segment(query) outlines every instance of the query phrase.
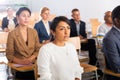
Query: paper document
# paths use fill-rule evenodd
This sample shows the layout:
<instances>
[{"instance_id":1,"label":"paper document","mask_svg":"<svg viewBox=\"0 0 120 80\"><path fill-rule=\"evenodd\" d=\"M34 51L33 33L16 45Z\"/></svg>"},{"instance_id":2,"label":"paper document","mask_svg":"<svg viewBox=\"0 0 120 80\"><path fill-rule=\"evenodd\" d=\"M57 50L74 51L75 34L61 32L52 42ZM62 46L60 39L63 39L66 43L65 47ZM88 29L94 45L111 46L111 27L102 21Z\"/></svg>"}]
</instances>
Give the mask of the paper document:
<instances>
[{"instance_id":1,"label":"paper document","mask_svg":"<svg viewBox=\"0 0 120 80\"><path fill-rule=\"evenodd\" d=\"M16 67L20 67L25 66L31 66L33 64L26 64L28 65L20 64L12 64Z\"/></svg>"}]
</instances>

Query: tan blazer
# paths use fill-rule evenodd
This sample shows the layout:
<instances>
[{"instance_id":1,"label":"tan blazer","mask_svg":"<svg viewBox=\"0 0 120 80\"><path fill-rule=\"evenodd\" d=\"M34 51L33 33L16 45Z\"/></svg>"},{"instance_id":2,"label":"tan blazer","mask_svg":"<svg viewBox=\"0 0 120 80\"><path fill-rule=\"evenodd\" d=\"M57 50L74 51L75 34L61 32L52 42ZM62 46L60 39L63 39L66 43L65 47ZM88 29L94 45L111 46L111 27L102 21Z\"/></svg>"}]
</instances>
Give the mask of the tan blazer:
<instances>
[{"instance_id":1,"label":"tan blazer","mask_svg":"<svg viewBox=\"0 0 120 80\"><path fill-rule=\"evenodd\" d=\"M16 57L21 59L29 57L33 55L37 56L39 51L40 46L38 36L36 30L29 28L28 29L28 45L26 45L25 41L24 41L20 32L19 27L16 27L15 29L8 34L7 47L6 51L6 55L9 61L12 62L13 58Z\"/></svg>"}]
</instances>

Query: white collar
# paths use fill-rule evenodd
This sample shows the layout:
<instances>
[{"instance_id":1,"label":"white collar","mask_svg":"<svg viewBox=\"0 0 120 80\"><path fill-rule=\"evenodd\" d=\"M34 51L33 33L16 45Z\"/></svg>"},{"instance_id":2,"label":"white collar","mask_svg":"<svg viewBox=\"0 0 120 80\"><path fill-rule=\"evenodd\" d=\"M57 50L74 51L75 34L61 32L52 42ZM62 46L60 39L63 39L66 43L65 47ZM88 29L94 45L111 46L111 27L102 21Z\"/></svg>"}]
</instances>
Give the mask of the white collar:
<instances>
[{"instance_id":1,"label":"white collar","mask_svg":"<svg viewBox=\"0 0 120 80\"><path fill-rule=\"evenodd\" d=\"M49 21L45 22L46 21L42 19L42 22L45 24L49 23L47 22Z\"/></svg>"},{"instance_id":2,"label":"white collar","mask_svg":"<svg viewBox=\"0 0 120 80\"><path fill-rule=\"evenodd\" d=\"M13 20L14 18L15 17L10 18L8 15L7 18L9 20Z\"/></svg>"}]
</instances>

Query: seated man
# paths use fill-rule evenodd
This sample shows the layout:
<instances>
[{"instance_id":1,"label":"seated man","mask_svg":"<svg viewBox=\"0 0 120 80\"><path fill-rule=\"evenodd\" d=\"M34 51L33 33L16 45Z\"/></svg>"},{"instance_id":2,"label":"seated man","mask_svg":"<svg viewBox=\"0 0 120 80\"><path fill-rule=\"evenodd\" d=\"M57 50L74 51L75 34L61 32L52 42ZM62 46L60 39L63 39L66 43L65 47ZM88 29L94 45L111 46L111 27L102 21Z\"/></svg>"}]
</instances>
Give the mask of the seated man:
<instances>
[{"instance_id":1,"label":"seated man","mask_svg":"<svg viewBox=\"0 0 120 80\"><path fill-rule=\"evenodd\" d=\"M108 12L105 12L104 18L105 22L98 27L97 35L98 37L98 41L100 42L98 42L101 46L103 38L110 29L112 28L113 24L111 14L112 14L111 11L106 11Z\"/></svg>"},{"instance_id":2,"label":"seated man","mask_svg":"<svg viewBox=\"0 0 120 80\"><path fill-rule=\"evenodd\" d=\"M113 25L114 25L111 30L107 33L103 40L103 50L106 60L106 67L111 70L117 73L120 73L120 6L117 6L112 12L112 17ZM109 75L104 76L106 77L106 80L120 80L120 78L111 76Z\"/></svg>"},{"instance_id":3,"label":"seated man","mask_svg":"<svg viewBox=\"0 0 120 80\"><path fill-rule=\"evenodd\" d=\"M87 39L87 35L85 29L86 29L86 25L85 22L81 21L80 18L80 13L78 9L73 9L72 11L72 15L73 19L70 20L71 26L71 31L70 36L72 37L79 36L81 40L82 39L86 39L87 41L87 43L81 43L81 50L88 50L89 52L89 64L94 65L95 65L97 60L96 55L96 51L95 40L93 39Z\"/></svg>"},{"instance_id":4,"label":"seated man","mask_svg":"<svg viewBox=\"0 0 120 80\"><path fill-rule=\"evenodd\" d=\"M106 11L108 12L105 12L104 18L105 22L103 24L102 23L98 29L98 34L101 33L105 34L112 28L113 24L112 22L111 11Z\"/></svg>"}]
</instances>

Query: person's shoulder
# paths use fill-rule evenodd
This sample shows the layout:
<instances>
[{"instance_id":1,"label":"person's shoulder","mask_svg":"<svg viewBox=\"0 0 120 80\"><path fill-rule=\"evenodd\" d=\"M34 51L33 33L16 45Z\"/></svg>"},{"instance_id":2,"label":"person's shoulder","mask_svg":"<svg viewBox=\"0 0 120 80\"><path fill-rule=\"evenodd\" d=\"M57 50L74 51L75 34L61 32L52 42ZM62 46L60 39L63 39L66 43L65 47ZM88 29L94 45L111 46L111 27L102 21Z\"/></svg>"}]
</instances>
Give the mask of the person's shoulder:
<instances>
[{"instance_id":1,"label":"person's shoulder","mask_svg":"<svg viewBox=\"0 0 120 80\"><path fill-rule=\"evenodd\" d=\"M75 48L75 47L72 43L68 42L66 42L66 45L71 48Z\"/></svg>"},{"instance_id":2,"label":"person's shoulder","mask_svg":"<svg viewBox=\"0 0 120 80\"><path fill-rule=\"evenodd\" d=\"M50 43L45 44L40 48L42 49L51 49L53 45L52 42L48 42Z\"/></svg>"},{"instance_id":3,"label":"person's shoulder","mask_svg":"<svg viewBox=\"0 0 120 80\"><path fill-rule=\"evenodd\" d=\"M7 20L7 17L3 17L3 20Z\"/></svg>"},{"instance_id":4,"label":"person's shoulder","mask_svg":"<svg viewBox=\"0 0 120 80\"><path fill-rule=\"evenodd\" d=\"M104 23L103 23L99 25L101 26L99 27L105 28L107 25Z\"/></svg>"},{"instance_id":5,"label":"person's shoulder","mask_svg":"<svg viewBox=\"0 0 120 80\"><path fill-rule=\"evenodd\" d=\"M12 36L16 36L14 35L18 34L18 31L16 27L15 29L14 29L8 33L8 35Z\"/></svg>"},{"instance_id":6,"label":"person's shoulder","mask_svg":"<svg viewBox=\"0 0 120 80\"><path fill-rule=\"evenodd\" d=\"M17 31L15 29L10 32L7 34L13 34Z\"/></svg>"},{"instance_id":7,"label":"person's shoulder","mask_svg":"<svg viewBox=\"0 0 120 80\"><path fill-rule=\"evenodd\" d=\"M85 21L80 20L80 23L84 23L85 25Z\"/></svg>"},{"instance_id":8,"label":"person's shoulder","mask_svg":"<svg viewBox=\"0 0 120 80\"><path fill-rule=\"evenodd\" d=\"M107 32L104 38L106 38L113 39L114 35L114 28L111 29L111 30Z\"/></svg>"},{"instance_id":9,"label":"person's shoulder","mask_svg":"<svg viewBox=\"0 0 120 80\"><path fill-rule=\"evenodd\" d=\"M27 29L31 32L29 33L33 33L36 34L37 32L35 29L27 27L29 28Z\"/></svg>"},{"instance_id":10,"label":"person's shoulder","mask_svg":"<svg viewBox=\"0 0 120 80\"><path fill-rule=\"evenodd\" d=\"M74 20L72 19L68 20L71 22L74 22Z\"/></svg>"},{"instance_id":11,"label":"person's shoulder","mask_svg":"<svg viewBox=\"0 0 120 80\"><path fill-rule=\"evenodd\" d=\"M105 28L105 24L103 23L99 25L98 28L98 33L100 33L102 31L104 30L101 30Z\"/></svg>"},{"instance_id":12,"label":"person's shoulder","mask_svg":"<svg viewBox=\"0 0 120 80\"><path fill-rule=\"evenodd\" d=\"M108 32L107 34L110 35L108 34L112 34L116 32L117 31L113 26Z\"/></svg>"},{"instance_id":13,"label":"person's shoulder","mask_svg":"<svg viewBox=\"0 0 120 80\"><path fill-rule=\"evenodd\" d=\"M75 23L74 19L70 19L69 21L72 27L73 26L74 28Z\"/></svg>"},{"instance_id":14,"label":"person's shoulder","mask_svg":"<svg viewBox=\"0 0 120 80\"><path fill-rule=\"evenodd\" d=\"M42 20L41 20L36 23L37 25L42 23Z\"/></svg>"},{"instance_id":15,"label":"person's shoulder","mask_svg":"<svg viewBox=\"0 0 120 80\"><path fill-rule=\"evenodd\" d=\"M18 20L16 19L18 18L14 17L15 20Z\"/></svg>"},{"instance_id":16,"label":"person's shoulder","mask_svg":"<svg viewBox=\"0 0 120 80\"><path fill-rule=\"evenodd\" d=\"M40 27L38 26L42 24L42 20L41 20L36 23L35 24L34 28L38 28Z\"/></svg>"}]
</instances>

